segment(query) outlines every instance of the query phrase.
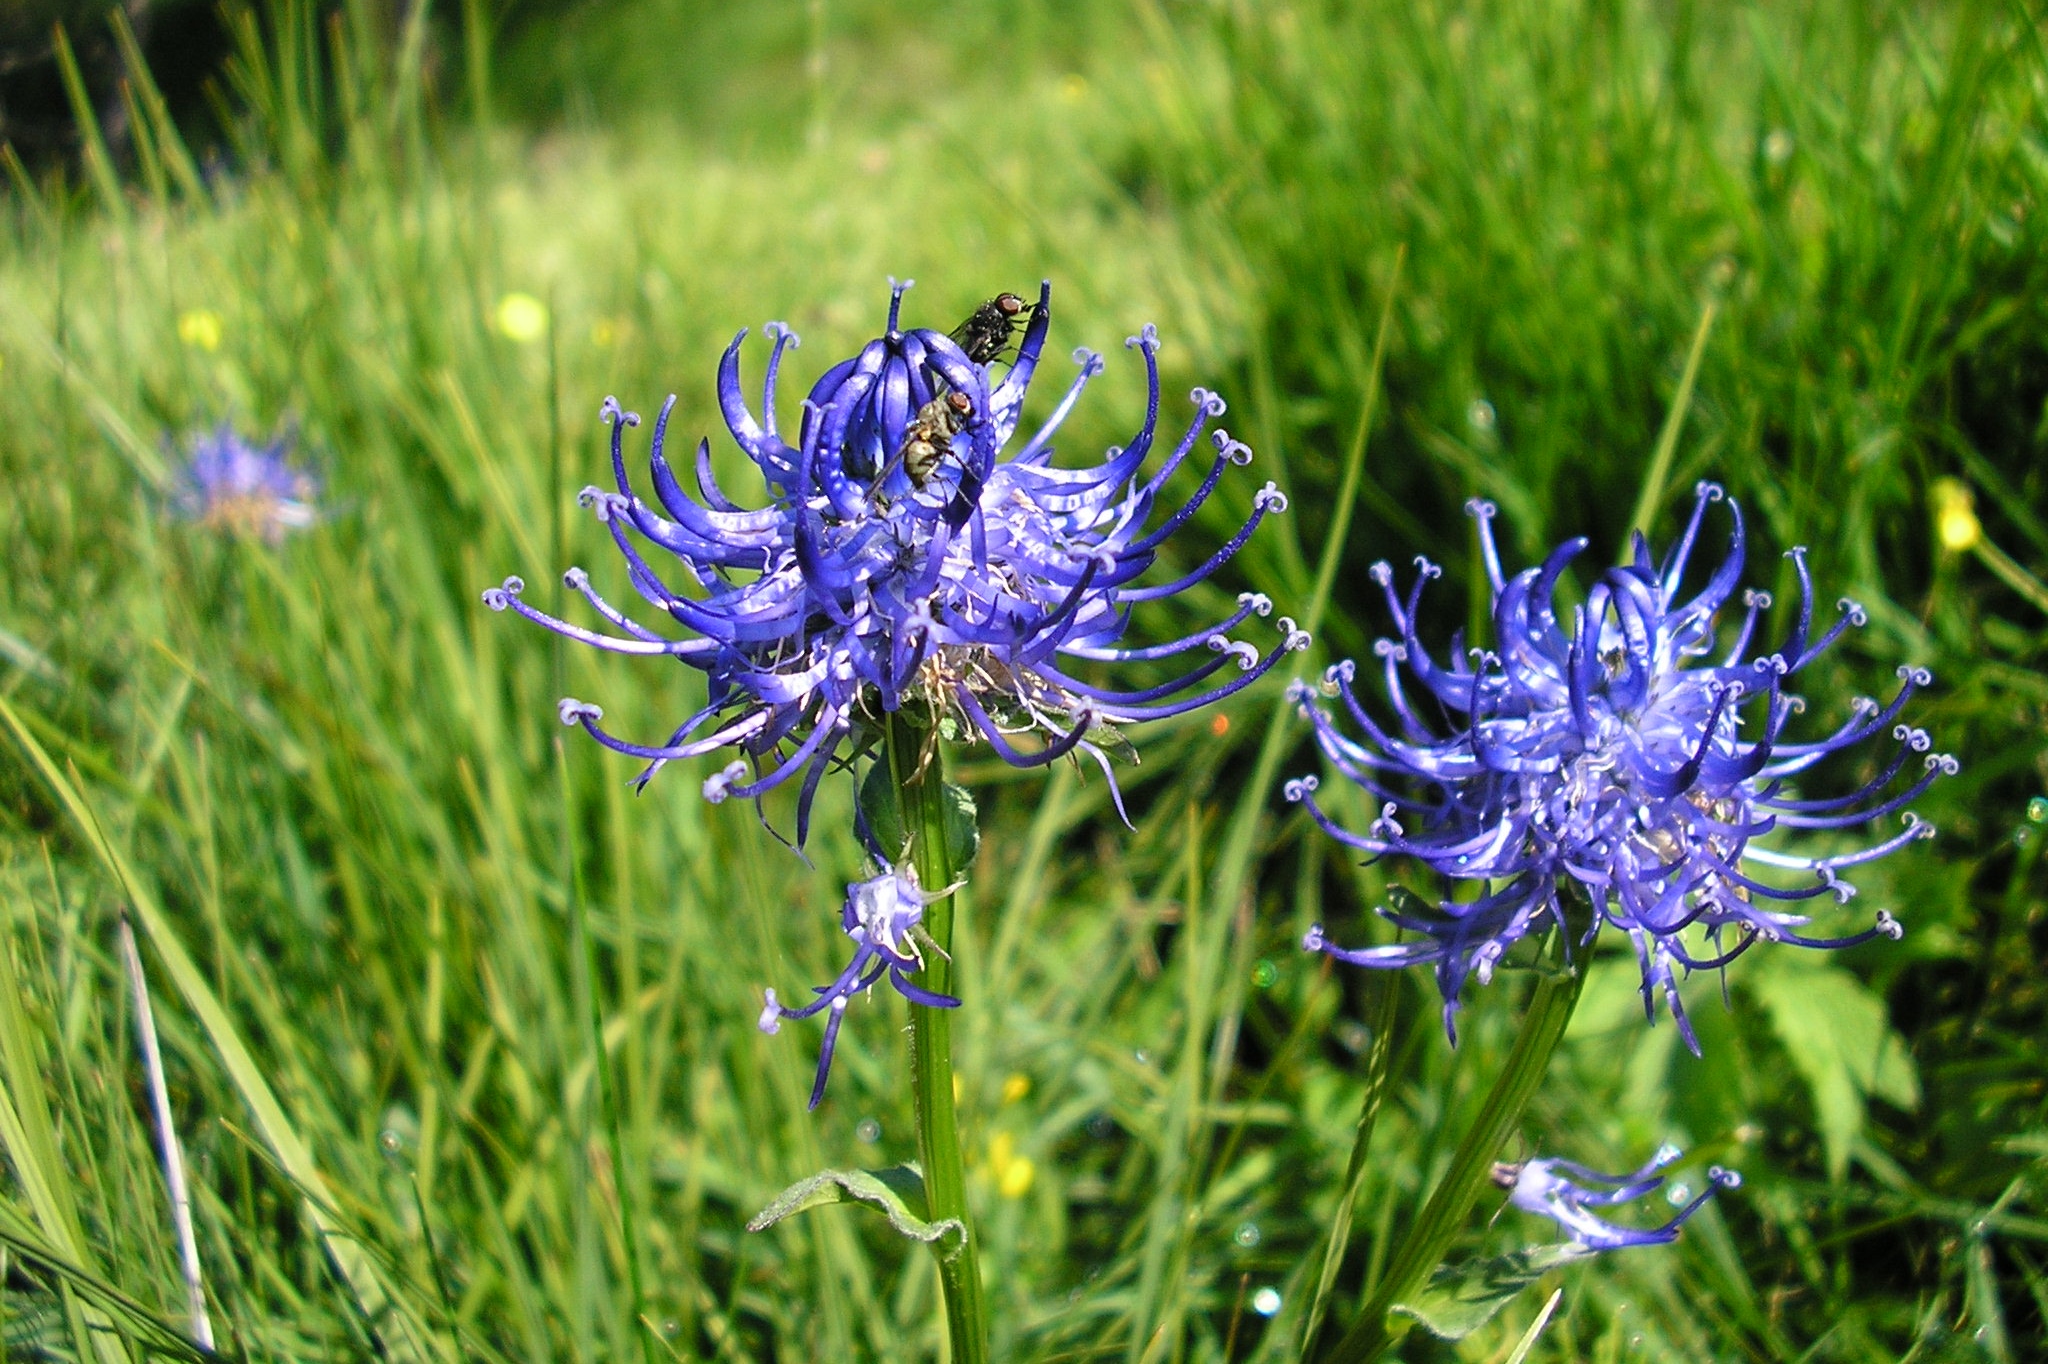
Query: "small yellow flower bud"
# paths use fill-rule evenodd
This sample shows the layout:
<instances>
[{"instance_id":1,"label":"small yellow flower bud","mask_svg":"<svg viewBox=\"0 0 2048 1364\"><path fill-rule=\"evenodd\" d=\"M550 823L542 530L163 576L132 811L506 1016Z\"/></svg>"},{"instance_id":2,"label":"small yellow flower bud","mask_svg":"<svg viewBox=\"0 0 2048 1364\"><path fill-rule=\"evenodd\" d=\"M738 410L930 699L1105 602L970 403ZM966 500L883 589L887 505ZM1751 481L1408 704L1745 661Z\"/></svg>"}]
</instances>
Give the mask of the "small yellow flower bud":
<instances>
[{"instance_id":1,"label":"small yellow flower bud","mask_svg":"<svg viewBox=\"0 0 2048 1364\"><path fill-rule=\"evenodd\" d=\"M1982 529L1974 510L1974 498L1967 486L1953 478L1940 478L1932 485L1931 494L1938 536L1944 549L1953 553L1960 553L1976 548L1982 539Z\"/></svg>"},{"instance_id":2,"label":"small yellow flower bud","mask_svg":"<svg viewBox=\"0 0 2048 1364\"><path fill-rule=\"evenodd\" d=\"M181 314L177 322L177 334L184 344L209 352L218 351L223 335L223 320L218 313L208 309L192 309Z\"/></svg>"},{"instance_id":3,"label":"small yellow flower bud","mask_svg":"<svg viewBox=\"0 0 2048 1364\"><path fill-rule=\"evenodd\" d=\"M495 329L508 339L521 343L536 341L547 333L550 321L547 307L537 298L524 292L512 292L504 295L498 302L493 318Z\"/></svg>"},{"instance_id":4,"label":"small yellow flower bud","mask_svg":"<svg viewBox=\"0 0 2048 1364\"><path fill-rule=\"evenodd\" d=\"M1016 1154L1014 1138L1008 1132L999 1132L991 1140L989 1150L989 1167L995 1181L998 1193L1007 1200L1021 1198L1030 1188L1035 1178L1035 1164L1030 1158Z\"/></svg>"},{"instance_id":5,"label":"small yellow flower bud","mask_svg":"<svg viewBox=\"0 0 2048 1364\"><path fill-rule=\"evenodd\" d=\"M1006 1199L1020 1199L1030 1190L1035 1177L1035 1164L1029 1157L1017 1157L1002 1168L998 1175L997 1185L999 1194Z\"/></svg>"},{"instance_id":6,"label":"small yellow flower bud","mask_svg":"<svg viewBox=\"0 0 2048 1364\"><path fill-rule=\"evenodd\" d=\"M1018 1102L1029 1094L1031 1086L1029 1078L1021 1073L1013 1073L1005 1079L1001 1093L1001 1099L1004 1104Z\"/></svg>"}]
</instances>

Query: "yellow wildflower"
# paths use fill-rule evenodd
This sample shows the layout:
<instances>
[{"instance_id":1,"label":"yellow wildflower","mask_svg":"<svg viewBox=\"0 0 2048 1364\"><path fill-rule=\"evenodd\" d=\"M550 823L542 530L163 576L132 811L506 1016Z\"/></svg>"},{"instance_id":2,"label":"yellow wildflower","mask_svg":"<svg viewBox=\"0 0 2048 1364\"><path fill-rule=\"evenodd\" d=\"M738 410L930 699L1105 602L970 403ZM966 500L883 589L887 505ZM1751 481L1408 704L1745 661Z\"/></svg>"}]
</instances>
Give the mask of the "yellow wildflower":
<instances>
[{"instance_id":1,"label":"yellow wildflower","mask_svg":"<svg viewBox=\"0 0 2048 1364\"><path fill-rule=\"evenodd\" d=\"M493 323L498 333L515 342L526 343L538 340L547 333L550 319L546 305L533 295L521 292L510 292L500 298L493 315Z\"/></svg>"},{"instance_id":2,"label":"yellow wildflower","mask_svg":"<svg viewBox=\"0 0 2048 1364\"><path fill-rule=\"evenodd\" d=\"M1982 540L1982 527L1974 511L1974 498L1967 486L1954 478L1942 478L1935 481L1931 489L1938 536L1944 549L1953 553L1960 553L1976 548Z\"/></svg>"},{"instance_id":3,"label":"yellow wildflower","mask_svg":"<svg viewBox=\"0 0 2048 1364\"><path fill-rule=\"evenodd\" d=\"M177 322L177 334L184 344L209 352L217 351L223 338L223 319L217 312L202 308L189 310L180 315Z\"/></svg>"}]
</instances>

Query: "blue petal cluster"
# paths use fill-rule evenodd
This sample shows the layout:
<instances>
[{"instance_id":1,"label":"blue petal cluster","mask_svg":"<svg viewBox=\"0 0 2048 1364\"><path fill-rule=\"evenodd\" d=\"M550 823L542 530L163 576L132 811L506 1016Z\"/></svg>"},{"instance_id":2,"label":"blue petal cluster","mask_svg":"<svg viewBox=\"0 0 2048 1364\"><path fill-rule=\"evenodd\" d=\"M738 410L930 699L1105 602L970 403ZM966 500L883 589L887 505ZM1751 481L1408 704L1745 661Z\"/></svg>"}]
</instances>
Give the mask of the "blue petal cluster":
<instances>
[{"instance_id":1,"label":"blue petal cluster","mask_svg":"<svg viewBox=\"0 0 2048 1364\"><path fill-rule=\"evenodd\" d=\"M928 1007L957 1008L959 1000L921 988L909 975L925 968L923 953L931 945L921 930L925 906L953 892L950 887L935 893L921 891L914 865L893 866L878 861L878 876L850 885L842 912L842 928L857 946L854 956L832 984L812 987L817 999L798 1009L781 1004L774 988L767 989L758 1027L765 1033L777 1033L784 1019L805 1019L825 1010L829 1011L809 1107L815 1109L824 1095L841 1021L851 998L887 976L891 985L908 1000Z\"/></svg>"},{"instance_id":2,"label":"blue petal cluster","mask_svg":"<svg viewBox=\"0 0 2048 1364\"><path fill-rule=\"evenodd\" d=\"M1194 389L1191 426L1147 475L1161 409L1156 334L1150 325L1126 344L1141 351L1150 381L1146 418L1130 442L1088 469L1053 468L1051 439L1103 362L1091 351L1075 351L1079 373L1039 430L1018 442L1019 417L1050 326L1050 286L1043 286L1011 365L973 358L945 332L898 326L904 284L893 288L886 334L828 370L810 390L793 445L776 423L777 376L796 336L774 323L758 418L742 396L739 335L725 353L716 385L726 424L767 485L767 505L743 510L714 481L708 441L697 447L695 497L683 488L666 453L671 397L652 428L652 506L631 487L621 438L639 419L608 399L615 489L586 488L582 499L612 531L637 593L684 634L675 639L635 622L598 595L580 568L564 577L618 633L589 631L529 607L516 577L483 595L492 609L511 609L566 636L615 652L672 656L709 675L708 703L659 744L630 743L600 728L598 707L567 698L559 713L611 748L649 761L643 781L664 762L732 747L742 756L704 783L706 799L754 798L791 779L800 782L796 839L805 839L812 793L850 740L858 753L887 715L908 704L1018 766L1042 765L1078 749L1108 769L1101 727L1168 717L1220 699L1255 680L1308 638L1282 617L1280 648L1266 654L1228 634L1271 603L1247 593L1227 618L1175 641L1133 646L1124 640L1135 605L1171 596L1212 575L1286 499L1268 482L1239 531L1192 571L1170 581L1139 585L1163 546L1251 451L1219 429L1210 434L1207 473L1188 501L1155 519L1159 495L1225 407L1213 393ZM1069 664L1157 660L1204 651L1210 657L1164 684L1126 691L1083 681ZM1230 663L1238 672L1220 685L1209 680Z\"/></svg>"},{"instance_id":3,"label":"blue petal cluster","mask_svg":"<svg viewBox=\"0 0 2048 1364\"><path fill-rule=\"evenodd\" d=\"M244 440L226 420L212 431L194 436L187 457L175 473L173 504L179 515L209 528L258 536L276 544L288 531L306 528L317 519L318 480L309 472L288 465L289 436L261 448Z\"/></svg>"},{"instance_id":4,"label":"blue petal cluster","mask_svg":"<svg viewBox=\"0 0 2048 1364\"><path fill-rule=\"evenodd\" d=\"M1659 1173L1681 1157L1680 1149L1667 1143L1640 1170L1610 1176L1566 1160L1552 1158L1534 1159L1520 1165L1496 1164L1492 1176L1499 1186L1511 1189L1510 1202L1525 1211L1553 1218L1573 1243L1596 1251L1675 1242L1683 1224L1720 1189L1740 1187L1741 1177L1718 1166L1709 1168L1706 1187L1684 1204L1670 1221L1657 1228L1634 1229L1617 1226L1588 1211L1588 1207L1609 1207L1640 1198L1662 1187L1667 1180ZM1674 1202L1684 1196L1675 1191Z\"/></svg>"},{"instance_id":5,"label":"blue petal cluster","mask_svg":"<svg viewBox=\"0 0 2048 1364\"><path fill-rule=\"evenodd\" d=\"M1769 652L1752 650L1768 593L1738 590L1746 557L1742 512L1717 486L1701 484L1686 531L1660 567L1638 534L1630 563L1603 571L1582 604L1561 611L1556 594L1564 571L1588 546L1583 537L1563 543L1539 566L1505 578L1491 531L1492 505L1472 503L1491 587L1496 651L1466 650L1460 637L1440 664L1417 637L1421 586L1440 571L1426 561L1405 601L1395 594L1388 565L1374 565L1399 636L1378 641L1394 722L1383 726L1359 700L1351 661L1330 668L1319 688L1296 682L1293 692L1331 765L1378 800L1379 814L1364 834L1340 828L1317 802L1314 776L1285 787L1334 838L1367 854L1409 856L1441 877L1444 895L1430 912L1380 911L1412 935L1394 945L1352 950L1331 945L1316 925L1304 946L1362 966L1434 965L1449 1029L1467 976L1486 980L1509 946L1548 921L1564 925L1559 889L1576 883L1595 910L1587 941L1607 922L1629 935L1639 959L1646 1012L1654 1020L1660 991L1695 1053L1699 1044L1684 1014L1673 972L1720 968L1759 940L1838 948L1902 930L1883 912L1869 931L1845 938L1802 937L1799 903L1825 895L1844 903L1855 890L1840 874L1935 832L1908 810L1896 835L1853 850L1807 855L1760 843L1776 830L1844 831L1902 811L1955 759L1932 753L1928 734L1897 719L1928 673L1901 667L1902 686L1888 704L1860 698L1838 729L1810 742L1789 742L1784 730L1803 704L1786 683L1865 617L1847 598L1832 625L1818 635L1805 550L1789 552L1801 595L1788 636ZM1872 779L1845 795L1810 799L1798 785L1824 759L1888 740L1893 749ZM1734 521L1726 554L1694 596L1680 593L1708 506L1725 501ZM1322 702L1339 697L1363 738L1350 737ZM1893 789L1912 755L1925 755L1916 780ZM1722 628L1723 609L1740 602L1731 639ZM1695 926L1708 947L1697 955L1684 936ZM1448 718L1448 733L1431 729L1429 716Z\"/></svg>"}]
</instances>

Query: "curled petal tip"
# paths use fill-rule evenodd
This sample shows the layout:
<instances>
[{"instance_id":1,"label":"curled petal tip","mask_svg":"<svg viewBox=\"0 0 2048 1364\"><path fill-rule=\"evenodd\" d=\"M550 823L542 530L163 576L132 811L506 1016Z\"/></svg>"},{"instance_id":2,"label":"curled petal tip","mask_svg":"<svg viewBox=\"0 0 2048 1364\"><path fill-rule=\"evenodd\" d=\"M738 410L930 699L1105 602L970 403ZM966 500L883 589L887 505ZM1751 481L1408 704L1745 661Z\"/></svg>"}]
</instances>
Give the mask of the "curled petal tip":
<instances>
[{"instance_id":1,"label":"curled petal tip","mask_svg":"<svg viewBox=\"0 0 2048 1364\"><path fill-rule=\"evenodd\" d=\"M1476 497L1466 500L1463 509L1465 514L1477 520L1490 520L1497 516L1497 505L1488 500Z\"/></svg>"},{"instance_id":2,"label":"curled petal tip","mask_svg":"<svg viewBox=\"0 0 2048 1364\"><path fill-rule=\"evenodd\" d=\"M1193 404L1204 414L1212 419L1222 417L1227 411L1227 403L1220 395L1200 386L1191 390L1190 397Z\"/></svg>"},{"instance_id":3,"label":"curled petal tip","mask_svg":"<svg viewBox=\"0 0 2048 1364\"><path fill-rule=\"evenodd\" d=\"M1895 941L1902 939L1905 931L1903 924L1887 910L1879 910L1876 915L1874 926L1877 932Z\"/></svg>"},{"instance_id":4,"label":"curled petal tip","mask_svg":"<svg viewBox=\"0 0 2048 1364\"><path fill-rule=\"evenodd\" d=\"M1254 453L1249 445L1232 437L1224 430L1220 428L1211 435L1211 440L1221 457L1238 467L1243 467L1251 463L1254 457Z\"/></svg>"},{"instance_id":5,"label":"curled petal tip","mask_svg":"<svg viewBox=\"0 0 2048 1364\"><path fill-rule=\"evenodd\" d=\"M1272 600L1263 593L1248 592L1239 594L1237 599L1240 607L1248 607L1255 613L1263 617L1270 615L1272 608Z\"/></svg>"},{"instance_id":6,"label":"curled petal tip","mask_svg":"<svg viewBox=\"0 0 2048 1364\"><path fill-rule=\"evenodd\" d=\"M604 713L599 706L570 697L564 697L558 703L558 718L563 725L572 726L586 718L592 721L600 720Z\"/></svg>"},{"instance_id":7,"label":"curled petal tip","mask_svg":"<svg viewBox=\"0 0 2048 1364\"><path fill-rule=\"evenodd\" d=\"M1326 945L1322 924L1312 924L1304 934L1301 940L1302 949L1311 952L1321 951Z\"/></svg>"},{"instance_id":8,"label":"curled petal tip","mask_svg":"<svg viewBox=\"0 0 2048 1364\"><path fill-rule=\"evenodd\" d=\"M1234 641L1219 635L1209 637L1208 646L1214 651L1235 655L1241 671L1249 671L1258 666L1260 655L1256 647L1245 641Z\"/></svg>"},{"instance_id":9,"label":"curled petal tip","mask_svg":"<svg viewBox=\"0 0 2048 1364\"><path fill-rule=\"evenodd\" d=\"M779 1033L782 1017L782 1010L775 990L771 986L765 990L765 1004L759 1016L757 1026L761 1032L772 1035Z\"/></svg>"},{"instance_id":10,"label":"curled petal tip","mask_svg":"<svg viewBox=\"0 0 2048 1364\"><path fill-rule=\"evenodd\" d=\"M1139 334L1126 338L1125 344L1127 348L1142 348L1150 352L1156 352L1160 346L1156 325L1151 323L1147 323L1142 326Z\"/></svg>"},{"instance_id":11,"label":"curled petal tip","mask_svg":"<svg viewBox=\"0 0 2048 1364\"><path fill-rule=\"evenodd\" d=\"M501 612L509 608L513 599L519 596L525 585L522 579L516 575L507 577L499 587L485 590L482 594L483 603L492 611Z\"/></svg>"},{"instance_id":12,"label":"curled petal tip","mask_svg":"<svg viewBox=\"0 0 2048 1364\"><path fill-rule=\"evenodd\" d=\"M1923 667L1912 665L1901 665L1894 671L1900 679L1922 688L1931 685L1933 678L1931 671Z\"/></svg>"},{"instance_id":13,"label":"curled petal tip","mask_svg":"<svg viewBox=\"0 0 2048 1364\"><path fill-rule=\"evenodd\" d=\"M732 787L740 782L747 774L747 766L743 761L735 760L716 773L704 780L702 790L703 798L709 803L715 804L722 803L729 795Z\"/></svg>"},{"instance_id":14,"label":"curled petal tip","mask_svg":"<svg viewBox=\"0 0 2048 1364\"><path fill-rule=\"evenodd\" d=\"M1723 1189L1732 1189L1740 1187L1743 1181L1739 1172L1717 1166L1709 1167L1707 1176L1710 1182Z\"/></svg>"},{"instance_id":15,"label":"curled petal tip","mask_svg":"<svg viewBox=\"0 0 2048 1364\"><path fill-rule=\"evenodd\" d=\"M1318 789L1319 779L1312 775L1287 781L1283 786L1283 795L1289 803L1299 803Z\"/></svg>"},{"instance_id":16,"label":"curled petal tip","mask_svg":"<svg viewBox=\"0 0 2048 1364\"><path fill-rule=\"evenodd\" d=\"M573 566L563 572L563 584L573 590L581 590L588 585L589 580L587 572L579 566Z\"/></svg>"},{"instance_id":17,"label":"curled petal tip","mask_svg":"<svg viewBox=\"0 0 2048 1364\"><path fill-rule=\"evenodd\" d=\"M1383 587L1390 586L1393 580L1393 571L1390 563L1384 560L1379 560L1370 565L1368 569L1368 576L1376 584Z\"/></svg>"},{"instance_id":18,"label":"curled petal tip","mask_svg":"<svg viewBox=\"0 0 2048 1364\"><path fill-rule=\"evenodd\" d=\"M1326 681L1338 684L1347 684L1356 679L1356 663L1349 658L1338 661L1326 668L1324 675Z\"/></svg>"},{"instance_id":19,"label":"curled petal tip","mask_svg":"<svg viewBox=\"0 0 2048 1364\"><path fill-rule=\"evenodd\" d=\"M1276 514L1285 512L1289 505L1287 496L1279 489L1276 483L1268 481L1254 498L1254 508Z\"/></svg>"},{"instance_id":20,"label":"curled petal tip","mask_svg":"<svg viewBox=\"0 0 2048 1364\"><path fill-rule=\"evenodd\" d=\"M1695 493L1697 499L1709 502L1718 502L1724 500L1726 496L1725 489L1717 483L1704 480L1696 484Z\"/></svg>"},{"instance_id":21,"label":"curled petal tip","mask_svg":"<svg viewBox=\"0 0 2048 1364\"><path fill-rule=\"evenodd\" d=\"M1955 756L1948 754L1931 754L1924 761L1927 770L1938 771L1945 776L1954 776L1960 772L1960 762Z\"/></svg>"}]
</instances>

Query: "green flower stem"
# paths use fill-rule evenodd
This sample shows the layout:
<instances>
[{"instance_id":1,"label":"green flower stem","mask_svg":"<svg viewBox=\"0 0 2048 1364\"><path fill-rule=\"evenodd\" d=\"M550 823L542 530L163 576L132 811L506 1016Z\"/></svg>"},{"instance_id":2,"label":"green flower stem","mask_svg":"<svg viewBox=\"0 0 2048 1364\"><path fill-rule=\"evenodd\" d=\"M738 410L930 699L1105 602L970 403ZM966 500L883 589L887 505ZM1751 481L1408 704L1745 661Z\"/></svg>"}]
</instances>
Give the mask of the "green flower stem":
<instances>
[{"instance_id":1,"label":"green flower stem","mask_svg":"<svg viewBox=\"0 0 2048 1364\"><path fill-rule=\"evenodd\" d=\"M1375 977L1376 996L1362 1105L1344 1185L1332 1223L1303 1335L1302 1358L1312 1358L1321 1335L1330 1295L1347 1249L1356 1202L1365 1177L1370 1144L1389 1081L1390 1060L1401 982L1397 973L1387 972Z\"/></svg>"},{"instance_id":2,"label":"green flower stem","mask_svg":"<svg viewBox=\"0 0 2048 1364\"><path fill-rule=\"evenodd\" d=\"M919 1151L924 1173L928 1221L956 1218L969 1230L963 1246L953 1258L938 1258L954 1364L986 1364L988 1357L986 1318L977 1260L977 1245L966 1206L962 1157L955 1108L950 1011L910 1004L912 1061ZM943 769L935 738L897 716L889 719L887 756L920 885L928 892L953 886L954 872L947 843ZM922 926L938 950L927 947L925 965L917 980L923 988L940 994L953 994L951 958L955 899L949 894L926 905Z\"/></svg>"},{"instance_id":3,"label":"green flower stem","mask_svg":"<svg viewBox=\"0 0 2048 1364\"><path fill-rule=\"evenodd\" d=\"M1379 1358L1405 1331L1408 1323L1390 1321L1390 1308L1413 1297L1440 1263L1489 1179L1493 1162L1541 1082L1577 1002L1586 976L1582 965L1564 961L1565 943L1582 937L1575 918L1553 939L1550 967L1538 983L1521 1030L1502 1071L1455 1154L1450 1167L1424 1207L1366 1308L1320 1364L1366 1364Z\"/></svg>"}]
</instances>

